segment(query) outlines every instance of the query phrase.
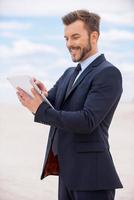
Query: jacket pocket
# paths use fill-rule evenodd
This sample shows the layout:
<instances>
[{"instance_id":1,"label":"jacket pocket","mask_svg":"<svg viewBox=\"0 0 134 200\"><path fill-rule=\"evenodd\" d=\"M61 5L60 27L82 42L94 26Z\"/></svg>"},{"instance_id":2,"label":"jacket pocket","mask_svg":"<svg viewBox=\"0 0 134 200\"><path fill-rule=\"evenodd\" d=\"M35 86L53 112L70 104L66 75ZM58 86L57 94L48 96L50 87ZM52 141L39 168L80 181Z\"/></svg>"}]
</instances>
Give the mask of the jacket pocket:
<instances>
[{"instance_id":1,"label":"jacket pocket","mask_svg":"<svg viewBox=\"0 0 134 200\"><path fill-rule=\"evenodd\" d=\"M75 144L75 148L76 152L82 153L83 151L83 153L86 152L103 152L107 150L108 150L108 146L107 148L103 143L96 143L92 142L94 143L88 142L84 142L80 143L82 142L78 142L76 143Z\"/></svg>"}]
</instances>

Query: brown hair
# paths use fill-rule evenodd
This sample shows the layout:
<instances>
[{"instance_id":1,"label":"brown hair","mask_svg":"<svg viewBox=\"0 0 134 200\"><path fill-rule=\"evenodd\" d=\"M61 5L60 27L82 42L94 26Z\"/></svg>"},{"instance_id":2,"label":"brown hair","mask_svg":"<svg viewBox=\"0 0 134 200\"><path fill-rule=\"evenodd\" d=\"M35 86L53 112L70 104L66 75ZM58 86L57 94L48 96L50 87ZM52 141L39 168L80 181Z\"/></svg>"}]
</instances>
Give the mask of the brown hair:
<instances>
[{"instance_id":1,"label":"brown hair","mask_svg":"<svg viewBox=\"0 0 134 200\"><path fill-rule=\"evenodd\" d=\"M87 29L89 33L94 32L92 31L97 31L99 35L100 30L99 32L100 18L100 16L94 13L90 12L87 10L76 10L74 11L73 11L62 17L63 24L65 25L69 25L74 22L78 20L80 20L84 22Z\"/></svg>"}]
</instances>

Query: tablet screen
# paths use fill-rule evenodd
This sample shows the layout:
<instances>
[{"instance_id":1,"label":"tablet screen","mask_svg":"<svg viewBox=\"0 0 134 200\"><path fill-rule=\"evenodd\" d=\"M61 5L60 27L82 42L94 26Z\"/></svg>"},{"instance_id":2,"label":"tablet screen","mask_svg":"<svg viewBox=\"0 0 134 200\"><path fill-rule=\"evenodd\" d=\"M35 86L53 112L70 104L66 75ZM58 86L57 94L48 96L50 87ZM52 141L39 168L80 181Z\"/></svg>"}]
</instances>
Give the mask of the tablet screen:
<instances>
[{"instance_id":1,"label":"tablet screen","mask_svg":"<svg viewBox=\"0 0 134 200\"><path fill-rule=\"evenodd\" d=\"M18 76L13 76L7 77L8 80L15 89L18 87L19 87L29 94L29 95L33 97L33 95L31 91L31 90L33 87L31 83L32 77L25 75L16 75Z\"/></svg>"}]
</instances>

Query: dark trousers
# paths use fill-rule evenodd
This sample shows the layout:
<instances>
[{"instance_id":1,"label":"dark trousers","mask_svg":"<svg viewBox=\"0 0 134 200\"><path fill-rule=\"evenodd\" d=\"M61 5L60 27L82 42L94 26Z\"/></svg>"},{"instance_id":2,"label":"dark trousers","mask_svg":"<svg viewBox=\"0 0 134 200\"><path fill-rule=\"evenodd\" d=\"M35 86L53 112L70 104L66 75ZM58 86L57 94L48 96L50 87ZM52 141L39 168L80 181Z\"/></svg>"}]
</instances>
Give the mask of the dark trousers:
<instances>
[{"instance_id":1,"label":"dark trousers","mask_svg":"<svg viewBox=\"0 0 134 200\"><path fill-rule=\"evenodd\" d=\"M69 188L66 187L62 179L61 178L60 176L59 178L59 187L58 200L114 200L115 192L115 190L106 190L90 191L70 191Z\"/></svg>"}]
</instances>

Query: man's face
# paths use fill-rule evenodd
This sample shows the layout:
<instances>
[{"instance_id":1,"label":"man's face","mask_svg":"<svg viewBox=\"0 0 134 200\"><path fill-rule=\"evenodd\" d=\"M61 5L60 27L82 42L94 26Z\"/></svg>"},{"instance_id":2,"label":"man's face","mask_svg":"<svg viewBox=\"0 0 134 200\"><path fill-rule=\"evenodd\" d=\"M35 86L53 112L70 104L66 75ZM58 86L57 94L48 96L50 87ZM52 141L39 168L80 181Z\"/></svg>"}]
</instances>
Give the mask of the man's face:
<instances>
[{"instance_id":1,"label":"man's face","mask_svg":"<svg viewBox=\"0 0 134 200\"><path fill-rule=\"evenodd\" d=\"M66 44L69 51L71 55L73 61L76 62L82 61L84 60L91 55L91 52L92 48L89 34L84 25L84 22L78 20L69 25L66 25L64 31L64 36L66 40Z\"/></svg>"}]
</instances>

